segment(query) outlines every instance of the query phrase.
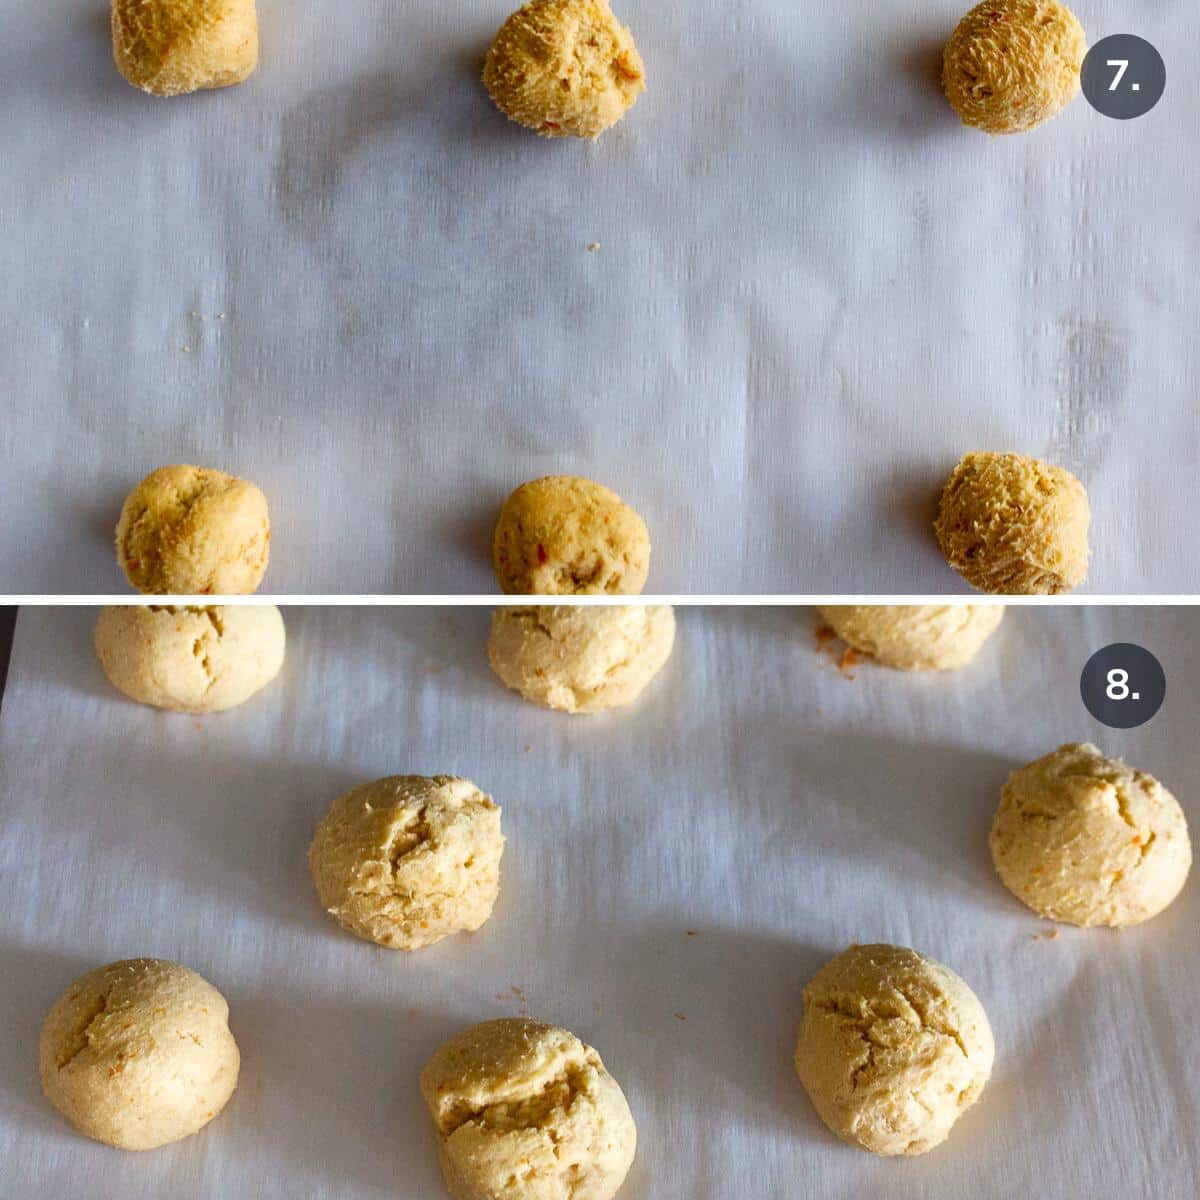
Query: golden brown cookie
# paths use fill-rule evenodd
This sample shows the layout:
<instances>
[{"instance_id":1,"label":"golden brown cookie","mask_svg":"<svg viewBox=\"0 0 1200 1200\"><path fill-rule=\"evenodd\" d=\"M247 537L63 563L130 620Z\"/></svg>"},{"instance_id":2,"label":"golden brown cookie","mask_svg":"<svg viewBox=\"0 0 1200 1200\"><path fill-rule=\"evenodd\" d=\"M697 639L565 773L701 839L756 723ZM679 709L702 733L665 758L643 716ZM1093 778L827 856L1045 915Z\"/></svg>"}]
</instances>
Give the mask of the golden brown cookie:
<instances>
[{"instance_id":1,"label":"golden brown cookie","mask_svg":"<svg viewBox=\"0 0 1200 1200\"><path fill-rule=\"evenodd\" d=\"M507 607L495 610L488 647L489 661L498 678L534 704L571 713L592 713L633 703L663 667L671 654L675 635L674 612L669 606L630 605L595 607L557 606Z\"/></svg>"},{"instance_id":2,"label":"golden brown cookie","mask_svg":"<svg viewBox=\"0 0 1200 1200\"><path fill-rule=\"evenodd\" d=\"M1158 780L1100 752L1094 745L1067 744L1013 773L1004 787L990 837L993 861L1002 880L1012 893L1042 916L1080 926L1127 926L1143 922L1165 909L1179 894L1190 870L1192 856L1186 820L1178 801Z\"/></svg>"},{"instance_id":3,"label":"golden brown cookie","mask_svg":"<svg viewBox=\"0 0 1200 1200\"><path fill-rule=\"evenodd\" d=\"M836 634L851 648L873 657L883 665L903 670L952 670L968 665L1000 624L1005 611L1002 605L970 606L859 605L855 606L823 606L818 611Z\"/></svg>"},{"instance_id":4,"label":"golden brown cookie","mask_svg":"<svg viewBox=\"0 0 1200 1200\"><path fill-rule=\"evenodd\" d=\"M144 958L112 963L77 978L51 1010L42 1028L39 1050L41 1082L47 1098L86 1136L115 1147L133 1150L151 1149L195 1133L222 1111L237 1086L240 1062L238 1048L228 1026L228 1005L219 991L195 972L169 961Z\"/></svg>"},{"instance_id":5,"label":"golden brown cookie","mask_svg":"<svg viewBox=\"0 0 1200 1200\"><path fill-rule=\"evenodd\" d=\"M323 905L347 931L392 949L414 950L432 944L456 932L478 930L490 916L498 894L500 862L504 846L499 807L470 781L450 776L392 776L363 785L336 800L317 830L309 851L310 870Z\"/></svg>"},{"instance_id":6,"label":"golden brown cookie","mask_svg":"<svg viewBox=\"0 0 1200 1200\"><path fill-rule=\"evenodd\" d=\"M509 496L502 508L493 537L493 563L499 585L504 593L525 595L636 594L642 590L649 570L650 540L644 520L612 491L590 480L569 476L548 476L522 485Z\"/></svg>"},{"instance_id":7,"label":"golden brown cookie","mask_svg":"<svg viewBox=\"0 0 1200 1200\"><path fill-rule=\"evenodd\" d=\"M175 464L155 470L131 492L124 503L116 531L117 558L130 583L142 593L186 595L226 595L254 593L265 574L269 557L270 527L266 498L255 485L214 469Z\"/></svg>"},{"instance_id":8,"label":"golden brown cookie","mask_svg":"<svg viewBox=\"0 0 1200 1200\"><path fill-rule=\"evenodd\" d=\"M623 117L645 87L644 68L630 32L618 22L606 0L531 0L505 20L486 56L482 80L497 107L512 120L548 137L595 138Z\"/></svg>"},{"instance_id":9,"label":"golden brown cookie","mask_svg":"<svg viewBox=\"0 0 1200 1200\"><path fill-rule=\"evenodd\" d=\"M221 711L239 706L274 679L283 664L286 639L282 615L276 606L187 608L135 605L122 605L103 608L96 626L93 643L104 671L115 687L139 703L179 712L204 713Z\"/></svg>"},{"instance_id":10,"label":"golden brown cookie","mask_svg":"<svg viewBox=\"0 0 1200 1200\"><path fill-rule=\"evenodd\" d=\"M934 530L947 562L971 585L985 592L1001 594L1057 594L1069 591L1084 581L1088 568L1090 509L1087 493L1080 481L1066 470L1025 456L1009 453L974 452L966 454L953 471L943 491Z\"/></svg>"},{"instance_id":11,"label":"golden brown cookie","mask_svg":"<svg viewBox=\"0 0 1200 1200\"><path fill-rule=\"evenodd\" d=\"M1085 33L1072 11L1056 0L984 0L963 18L945 47L943 58L943 86L950 103L965 124L995 135L1031 130L1059 113L1079 94L1081 66L1087 49Z\"/></svg>"},{"instance_id":12,"label":"golden brown cookie","mask_svg":"<svg viewBox=\"0 0 1200 1200\"><path fill-rule=\"evenodd\" d=\"M112 0L111 21L114 58L118 69L129 83L153 95L168 96L240 84L254 72L258 57L258 35L255 0Z\"/></svg>"},{"instance_id":13,"label":"golden brown cookie","mask_svg":"<svg viewBox=\"0 0 1200 1200\"><path fill-rule=\"evenodd\" d=\"M611 1200L622 1184L636 1154L636 1129L626 1098L595 1050L566 1030L527 1019L512 1018L482 1022L451 1039L434 1054L421 1074L420 1087L438 1134L439 1154L447 1187L456 1200L493 1200L508 1196L544 1200Z\"/></svg>"},{"instance_id":14,"label":"golden brown cookie","mask_svg":"<svg viewBox=\"0 0 1200 1200\"><path fill-rule=\"evenodd\" d=\"M909 949L890 945L853 945L822 968L804 990L804 1009L793 1061L802 1084L826 1126L846 1142L879 1155L912 1155L926 1152L945 1141L957 1120L979 1097L991 1073L994 1057L993 1035L984 1009L971 989L956 973L933 959Z\"/></svg>"}]
</instances>

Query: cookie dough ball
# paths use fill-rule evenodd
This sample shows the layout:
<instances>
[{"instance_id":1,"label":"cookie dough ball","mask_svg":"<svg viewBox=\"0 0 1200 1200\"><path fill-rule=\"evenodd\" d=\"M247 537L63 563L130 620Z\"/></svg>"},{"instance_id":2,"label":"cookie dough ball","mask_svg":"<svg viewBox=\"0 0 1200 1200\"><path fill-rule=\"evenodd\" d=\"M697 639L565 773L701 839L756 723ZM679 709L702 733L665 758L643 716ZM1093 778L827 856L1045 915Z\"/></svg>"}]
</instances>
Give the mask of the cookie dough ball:
<instances>
[{"instance_id":1,"label":"cookie dough ball","mask_svg":"<svg viewBox=\"0 0 1200 1200\"><path fill-rule=\"evenodd\" d=\"M347 931L391 949L418 950L459 931L475 931L489 919L498 894L500 862L504 845L500 808L470 781L450 776L392 776L363 785L336 800L318 828L309 851L309 866L322 904Z\"/></svg>"},{"instance_id":2,"label":"cookie dough ball","mask_svg":"<svg viewBox=\"0 0 1200 1200\"><path fill-rule=\"evenodd\" d=\"M39 1050L41 1083L46 1096L69 1121L88 1137L120 1149L149 1150L195 1133L221 1112L237 1085L240 1061L238 1048L228 1026L228 1006L220 991L187 967L159 959L141 958L113 963L87 973L74 982L52 1008L42 1028Z\"/></svg>"},{"instance_id":3,"label":"cookie dough ball","mask_svg":"<svg viewBox=\"0 0 1200 1200\"><path fill-rule=\"evenodd\" d=\"M595 138L622 118L645 88L643 64L629 30L619 24L606 0L531 0L505 21L487 54L482 79L494 103L510 119L549 137Z\"/></svg>"},{"instance_id":4,"label":"cookie dough ball","mask_svg":"<svg viewBox=\"0 0 1200 1200\"><path fill-rule=\"evenodd\" d=\"M1067 744L1013 773L1004 786L989 840L993 861L1003 883L1019 899L1042 916L1080 926L1126 926L1143 922L1165 909L1180 892L1191 866L1191 848L1185 816L1174 796L1153 777L1106 756L1091 744Z\"/></svg>"},{"instance_id":5,"label":"cookie dough ball","mask_svg":"<svg viewBox=\"0 0 1200 1200\"><path fill-rule=\"evenodd\" d=\"M217 470L185 465L161 467L145 478L126 498L116 530L117 558L131 585L144 594L227 595L254 593L268 566L270 530L266 498L255 485Z\"/></svg>"},{"instance_id":6,"label":"cookie dough ball","mask_svg":"<svg viewBox=\"0 0 1200 1200\"><path fill-rule=\"evenodd\" d=\"M476 1025L444 1044L433 1056L421 1074L420 1088L436 1127L441 1164L449 1192L459 1200L494 1200L517 1195L526 1200L608 1200L617 1193L633 1161L637 1133L627 1100L595 1050L564 1029L526 1019L500 1019Z\"/></svg>"},{"instance_id":7,"label":"cookie dough ball","mask_svg":"<svg viewBox=\"0 0 1200 1200\"><path fill-rule=\"evenodd\" d=\"M612 491L590 480L569 476L549 476L522 485L509 496L502 507L493 538L493 563L499 585L506 594L570 595L575 594L640 594L648 573L651 546L648 531L642 518Z\"/></svg>"},{"instance_id":8,"label":"cookie dough ball","mask_svg":"<svg viewBox=\"0 0 1200 1200\"><path fill-rule=\"evenodd\" d=\"M154 95L168 96L240 84L254 72L259 54L255 0L113 0L111 18L114 58L120 72L130 84Z\"/></svg>"},{"instance_id":9,"label":"cookie dough ball","mask_svg":"<svg viewBox=\"0 0 1200 1200\"><path fill-rule=\"evenodd\" d=\"M957 974L933 959L902 946L854 944L823 967L806 988L794 1062L802 1084L826 1126L846 1142L883 1156L922 1154L945 1141L959 1116L978 1099L991 1073L994 1056L993 1034L980 1000Z\"/></svg>"},{"instance_id":10,"label":"cookie dough ball","mask_svg":"<svg viewBox=\"0 0 1200 1200\"><path fill-rule=\"evenodd\" d=\"M961 459L944 488L934 529L947 562L972 586L984 592L1003 594L1057 594L1069 591L1084 581L1088 568L1090 509L1087 493L1080 481L1064 469L1021 455L1009 453L970 452Z\"/></svg>"},{"instance_id":11,"label":"cookie dough ball","mask_svg":"<svg viewBox=\"0 0 1200 1200\"><path fill-rule=\"evenodd\" d=\"M672 652L676 623L670 606L630 606L610 607L540 607L496 609L488 647L490 665L504 683L535 704L572 713L592 713L633 703L664 665Z\"/></svg>"},{"instance_id":12,"label":"cookie dough ball","mask_svg":"<svg viewBox=\"0 0 1200 1200\"><path fill-rule=\"evenodd\" d=\"M125 605L103 608L95 628L94 645L102 667L113 685L136 702L189 714L217 712L240 705L275 678L283 663L286 639L282 615L275 606L188 608Z\"/></svg>"},{"instance_id":13,"label":"cookie dough ball","mask_svg":"<svg viewBox=\"0 0 1200 1200\"><path fill-rule=\"evenodd\" d=\"M944 49L943 86L950 103L965 124L995 135L1031 130L1059 113L1079 94L1081 66L1087 49L1084 31L1070 9L1054 0L986 0L965 15Z\"/></svg>"},{"instance_id":14,"label":"cookie dough ball","mask_svg":"<svg viewBox=\"0 0 1200 1200\"><path fill-rule=\"evenodd\" d=\"M925 606L879 605L875 606L824 606L818 610L826 622L847 645L874 658L884 665L903 670L951 670L969 664L1002 621L1004 610L1002 606Z\"/></svg>"}]
</instances>

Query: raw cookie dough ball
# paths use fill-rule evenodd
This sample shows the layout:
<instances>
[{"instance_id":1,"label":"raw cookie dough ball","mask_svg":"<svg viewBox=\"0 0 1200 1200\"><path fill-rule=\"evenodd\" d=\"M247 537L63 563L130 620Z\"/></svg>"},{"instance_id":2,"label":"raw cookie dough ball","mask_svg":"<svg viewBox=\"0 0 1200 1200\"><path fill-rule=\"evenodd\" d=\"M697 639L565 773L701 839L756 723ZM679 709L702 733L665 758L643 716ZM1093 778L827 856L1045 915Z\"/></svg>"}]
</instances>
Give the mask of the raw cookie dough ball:
<instances>
[{"instance_id":1,"label":"raw cookie dough ball","mask_svg":"<svg viewBox=\"0 0 1200 1200\"><path fill-rule=\"evenodd\" d=\"M947 670L963 667L969 663L1000 624L1004 611L1003 606L925 606L879 605L875 606L824 606L818 610L839 637L852 648L873 657L884 665L904 670Z\"/></svg>"},{"instance_id":2,"label":"raw cookie dough ball","mask_svg":"<svg viewBox=\"0 0 1200 1200\"><path fill-rule=\"evenodd\" d=\"M120 1149L149 1150L196 1133L222 1110L237 1085L240 1061L238 1048L228 1026L228 1005L220 992L197 973L174 963L150 957L112 963L87 973L74 982L52 1008L42 1028L39 1050L41 1082L46 1096L66 1118L86 1136Z\"/></svg>"},{"instance_id":3,"label":"raw cookie dough ball","mask_svg":"<svg viewBox=\"0 0 1200 1200\"><path fill-rule=\"evenodd\" d=\"M1057 594L1069 591L1084 581L1088 569L1090 508L1086 492L1080 481L1064 469L1021 455L1010 453L970 452L962 458L944 487L934 529L947 562L971 585L982 591L1003 594Z\"/></svg>"},{"instance_id":4,"label":"raw cookie dough ball","mask_svg":"<svg viewBox=\"0 0 1200 1200\"><path fill-rule=\"evenodd\" d=\"M141 593L191 595L254 593L268 566L270 532L266 498L255 485L217 470L177 464L156 469L131 492L124 503L116 531L118 560L130 583Z\"/></svg>"},{"instance_id":5,"label":"raw cookie dough ball","mask_svg":"<svg viewBox=\"0 0 1200 1200\"><path fill-rule=\"evenodd\" d=\"M995 134L1028 131L1058 114L1080 91L1080 70L1087 49L1085 33L1070 9L1054 0L985 0L964 17L945 47L943 59L943 84L947 97L964 124Z\"/></svg>"},{"instance_id":6,"label":"raw cookie dough ball","mask_svg":"<svg viewBox=\"0 0 1200 1200\"><path fill-rule=\"evenodd\" d=\"M509 496L502 508L493 537L493 563L499 585L506 594L568 595L573 594L640 594L649 571L650 546L649 533L642 518L612 491L590 480L569 476L549 476L522 485Z\"/></svg>"},{"instance_id":7,"label":"raw cookie dough ball","mask_svg":"<svg viewBox=\"0 0 1200 1200\"><path fill-rule=\"evenodd\" d=\"M450 776L392 776L363 785L336 800L317 830L309 851L309 865L322 904L350 933L393 949L416 950L456 932L478 930L490 916L498 894L500 862L504 845L500 808L470 781Z\"/></svg>"},{"instance_id":8,"label":"raw cookie dough ball","mask_svg":"<svg viewBox=\"0 0 1200 1200\"><path fill-rule=\"evenodd\" d=\"M103 608L95 629L94 645L104 671L116 688L142 704L187 713L217 712L240 705L275 678L283 663L286 639L282 615L275 606L188 608L122 605Z\"/></svg>"},{"instance_id":9,"label":"raw cookie dough ball","mask_svg":"<svg viewBox=\"0 0 1200 1200\"><path fill-rule=\"evenodd\" d=\"M1041 916L1081 926L1125 926L1140 923L1164 910L1180 892L1191 866L1191 848L1185 817L1175 797L1154 778L1104 755L1091 744L1067 744L1013 773L1004 786L990 837L993 861L1004 885Z\"/></svg>"},{"instance_id":10,"label":"raw cookie dough ball","mask_svg":"<svg viewBox=\"0 0 1200 1200\"><path fill-rule=\"evenodd\" d=\"M804 1014L799 1029L794 1064L803 1085L824 1123L844 1141L880 1155L912 1155L926 1152L946 1140L959 1116L977 1100L991 1074L995 1044L988 1019L977 997L957 974L933 959L901 946L854 944L823 967L804 990Z\"/></svg>"},{"instance_id":11,"label":"raw cookie dough ball","mask_svg":"<svg viewBox=\"0 0 1200 1200\"><path fill-rule=\"evenodd\" d=\"M505 21L487 54L482 80L495 103L509 118L545 136L595 138L621 118L645 88L643 65L629 30L619 24L606 0L531 0Z\"/></svg>"},{"instance_id":12,"label":"raw cookie dough ball","mask_svg":"<svg viewBox=\"0 0 1200 1200\"><path fill-rule=\"evenodd\" d=\"M662 668L671 654L675 633L674 612L669 606L629 606L611 607L553 607L499 608L494 613L488 651L490 664L501 680L532 703L572 713L590 713L631 704Z\"/></svg>"},{"instance_id":13,"label":"raw cookie dough ball","mask_svg":"<svg viewBox=\"0 0 1200 1200\"><path fill-rule=\"evenodd\" d=\"M114 56L117 67L129 83L149 93L168 96L243 83L255 70L258 56L258 39L255 0L112 0L111 20Z\"/></svg>"},{"instance_id":14,"label":"raw cookie dough ball","mask_svg":"<svg viewBox=\"0 0 1200 1200\"><path fill-rule=\"evenodd\" d=\"M634 1159L637 1138L634 1121L625 1097L595 1051L566 1030L527 1019L488 1020L449 1040L435 1053L421 1074L420 1088L437 1130L441 1164L449 1192L459 1200L495 1200L510 1196L528 1200L608 1200L617 1193Z\"/></svg>"}]
</instances>

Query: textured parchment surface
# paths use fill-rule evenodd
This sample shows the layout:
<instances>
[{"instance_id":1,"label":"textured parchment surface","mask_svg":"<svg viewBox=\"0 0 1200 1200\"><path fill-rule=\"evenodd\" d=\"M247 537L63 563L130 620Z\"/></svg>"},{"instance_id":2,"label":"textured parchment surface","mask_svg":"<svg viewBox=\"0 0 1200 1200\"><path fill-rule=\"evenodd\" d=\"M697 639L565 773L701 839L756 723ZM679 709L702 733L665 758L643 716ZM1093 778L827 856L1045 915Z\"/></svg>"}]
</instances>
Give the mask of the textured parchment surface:
<instances>
[{"instance_id":1,"label":"textured parchment surface","mask_svg":"<svg viewBox=\"0 0 1200 1200\"><path fill-rule=\"evenodd\" d=\"M850 681L816 647L807 611L682 611L675 657L635 710L581 719L535 709L502 688L485 665L486 612L291 610L289 660L279 681L241 710L201 720L138 708L110 690L89 650L91 612L22 611L0 727L0 1146L5 1195L162 1197L442 1197L434 1137L416 1087L420 1068L440 1041L476 1020L524 1012L567 1026L597 1048L627 1094L638 1123L638 1157L621 1200L888 1197L910 1200L1016 1195L1072 1200L1101 1195L1193 1200L1200 1161L1196 1147L1200 886L1195 878L1163 916L1125 933L1063 928L1058 939L999 884L990 862L986 834L1006 772L1064 740L1088 738L1161 776L1197 825L1200 766L1194 719L1200 675L1200 612L1108 610L1014 611L968 673L917 678L861 666ZM994 1078L945 1146L913 1162L884 1162L843 1146L819 1123L790 1065L803 984L852 939L912 944L960 971L985 1004L998 1043ZM77 1137L40 1096L36 1065L38 1025L65 983L92 964L138 953L178 958L224 991L243 1058L242 1083L227 1109L202 1135L148 1156L122 1156ZM304 859L311 832L333 797L361 781L395 771L463 773L496 796L507 837L497 909L481 931L408 956L363 944L320 911ZM1115 640L1138 640L1166 664L1169 692L1160 715L1138 732L1110 732L1088 718L1078 699L1078 672L1092 650Z\"/></svg>"},{"instance_id":2,"label":"textured parchment surface","mask_svg":"<svg viewBox=\"0 0 1200 1200\"><path fill-rule=\"evenodd\" d=\"M524 479L560 471L598 478L644 514L654 540L650 592L942 592L966 587L942 562L929 528L939 487L966 449L1013 450L1054 460L1083 478L1094 505L1093 592L1200 592L1200 558L1180 541L1200 502L1195 198L1200 192L1200 75L1172 57L1200 34L1194 0L1080 0L1089 38L1136 31L1168 57L1168 92L1154 113L1133 123L1105 120L1081 101L1036 134L999 140L962 128L937 87L939 51L969 0L619 2L646 61L649 89L625 121L594 145L548 143L503 120L477 80L486 45L516 0L320 2L260 0L261 67L248 84L222 92L159 102L130 89L112 65L102 0L4 4L0 17L5 113L0 129L0 391L0 592L123 591L109 540L123 496L151 468L174 461L218 466L258 482L271 500L274 538L266 589L277 592L490 592L488 534L504 495Z\"/></svg>"}]
</instances>

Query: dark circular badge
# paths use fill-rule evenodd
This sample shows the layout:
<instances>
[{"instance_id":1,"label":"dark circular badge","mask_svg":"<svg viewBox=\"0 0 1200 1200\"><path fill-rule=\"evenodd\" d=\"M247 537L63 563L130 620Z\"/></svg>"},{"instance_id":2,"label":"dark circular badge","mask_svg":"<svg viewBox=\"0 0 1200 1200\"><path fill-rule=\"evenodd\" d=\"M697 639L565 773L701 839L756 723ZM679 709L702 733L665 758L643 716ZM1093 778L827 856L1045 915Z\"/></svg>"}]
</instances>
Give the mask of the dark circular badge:
<instances>
[{"instance_id":1,"label":"dark circular badge","mask_svg":"<svg viewBox=\"0 0 1200 1200\"><path fill-rule=\"evenodd\" d=\"M1086 53L1081 70L1081 88L1089 104L1104 116L1118 120L1128 120L1145 115L1157 104L1164 92L1166 79L1165 65L1161 56L1152 44L1135 35L1117 34L1103 38Z\"/></svg>"},{"instance_id":2,"label":"dark circular badge","mask_svg":"<svg viewBox=\"0 0 1200 1200\"><path fill-rule=\"evenodd\" d=\"M1098 721L1111 728L1128 729L1142 725L1155 715L1165 699L1166 681L1162 666L1152 653L1139 645L1128 643L1116 643L1107 646L1093 654L1084 667L1080 682L1081 697L1086 708Z\"/></svg>"}]
</instances>

